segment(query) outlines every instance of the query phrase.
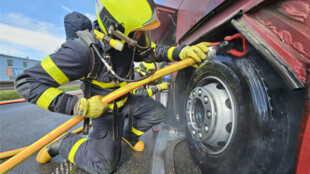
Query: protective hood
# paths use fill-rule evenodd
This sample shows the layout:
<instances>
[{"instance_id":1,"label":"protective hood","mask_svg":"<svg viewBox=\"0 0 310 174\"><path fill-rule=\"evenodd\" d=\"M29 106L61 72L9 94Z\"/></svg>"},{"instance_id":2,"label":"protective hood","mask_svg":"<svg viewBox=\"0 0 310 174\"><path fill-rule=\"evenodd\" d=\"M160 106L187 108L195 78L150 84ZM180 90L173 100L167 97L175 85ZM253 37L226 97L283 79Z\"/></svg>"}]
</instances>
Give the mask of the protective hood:
<instances>
[{"instance_id":1,"label":"protective hood","mask_svg":"<svg viewBox=\"0 0 310 174\"><path fill-rule=\"evenodd\" d=\"M89 18L84 15L77 12L73 12L68 14L64 17L64 23L66 35L66 39L72 39L76 37L78 37L77 36L76 32L80 30L84 30L88 29L91 30L92 28L92 24Z\"/></svg>"}]
</instances>

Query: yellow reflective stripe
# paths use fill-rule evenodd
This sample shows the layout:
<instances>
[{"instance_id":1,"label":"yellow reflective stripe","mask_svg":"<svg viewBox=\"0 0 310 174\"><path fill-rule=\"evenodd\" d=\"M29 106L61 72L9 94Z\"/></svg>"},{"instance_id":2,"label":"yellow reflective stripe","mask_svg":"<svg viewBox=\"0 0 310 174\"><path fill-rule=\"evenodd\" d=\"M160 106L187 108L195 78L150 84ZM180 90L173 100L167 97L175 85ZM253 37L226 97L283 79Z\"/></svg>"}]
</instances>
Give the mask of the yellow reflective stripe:
<instances>
[{"instance_id":1,"label":"yellow reflective stripe","mask_svg":"<svg viewBox=\"0 0 310 174\"><path fill-rule=\"evenodd\" d=\"M119 108L123 106L127 101L128 97L126 97L126 98L117 102L116 103L117 107ZM113 110L114 108L114 104L112 103L110 104L109 105L109 109Z\"/></svg>"},{"instance_id":2,"label":"yellow reflective stripe","mask_svg":"<svg viewBox=\"0 0 310 174\"><path fill-rule=\"evenodd\" d=\"M92 80L92 84L96 85L102 88L112 88L119 87L119 84L107 83L96 81L97 80Z\"/></svg>"},{"instance_id":3,"label":"yellow reflective stripe","mask_svg":"<svg viewBox=\"0 0 310 174\"><path fill-rule=\"evenodd\" d=\"M153 93L151 89L147 89L147 90L149 97L152 97L153 95Z\"/></svg>"},{"instance_id":4,"label":"yellow reflective stripe","mask_svg":"<svg viewBox=\"0 0 310 174\"><path fill-rule=\"evenodd\" d=\"M68 160L72 163L75 164L74 161L74 157L76 153L76 152L80 146L83 142L87 141L87 139L85 138L81 138L83 139L78 140L73 146L70 151L68 156Z\"/></svg>"},{"instance_id":5,"label":"yellow reflective stripe","mask_svg":"<svg viewBox=\"0 0 310 174\"><path fill-rule=\"evenodd\" d=\"M138 88L136 90L135 88L132 92L133 95L135 95L136 91Z\"/></svg>"},{"instance_id":6,"label":"yellow reflective stripe","mask_svg":"<svg viewBox=\"0 0 310 174\"><path fill-rule=\"evenodd\" d=\"M49 88L42 94L41 95L37 101L36 104L41 107L48 110L48 108L50 104L54 99L55 98L60 94L64 92L60 90L52 87L50 88Z\"/></svg>"},{"instance_id":7,"label":"yellow reflective stripe","mask_svg":"<svg viewBox=\"0 0 310 174\"><path fill-rule=\"evenodd\" d=\"M144 132L138 130L133 127L132 128L132 132L137 135L140 136L144 134Z\"/></svg>"},{"instance_id":8,"label":"yellow reflective stripe","mask_svg":"<svg viewBox=\"0 0 310 174\"><path fill-rule=\"evenodd\" d=\"M172 62L174 61L172 57L173 52L176 47L172 47L170 48L169 49L167 55L169 60Z\"/></svg>"},{"instance_id":9,"label":"yellow reflective stripe","mask_svg":"<svg viewBox=\"0 0 310 174\"><path fill-rule=\"evenodd\" d=\"M156 46L157 45L153 42L151 42L151 47L153 47L153 52L155 52Z\"/></svg>"},{"instance_id":10,"label":"yellow reflective stripe","mask_svg":"<svg viewBox=\"0 0 310 174\"><path fill-rule=\"evenodd\" d=\"M50 57L51 56L48 56L44 58L41 63L42 68L56 81L59 85L62 85L68 82L69 80L67 76L60 70Z\"/></svg>"},{"instance_id":11,"label":"yellow reflective stripe","mask_svg":"<svg viewBox=\"0 0 310 174\"><path fill-rule=\"evenodd\" d=\"M126 83L128 82L121 82L120 85L120 87L122 87L128 84Z\"/></svg>"},{"instance_id":12,"label":"yellow reflective stripe","mask_svg":"<svg viewBox=\"0 0 310 174\"><path fill-rule=\"evenodd\" d=\"M120 83L116 84L112 83L107 83L101 82L94 80L92 80L92 84L93 84L102 88L113 88L125 86L127 83L125 82Z\"/></svg>"}]
</instances>

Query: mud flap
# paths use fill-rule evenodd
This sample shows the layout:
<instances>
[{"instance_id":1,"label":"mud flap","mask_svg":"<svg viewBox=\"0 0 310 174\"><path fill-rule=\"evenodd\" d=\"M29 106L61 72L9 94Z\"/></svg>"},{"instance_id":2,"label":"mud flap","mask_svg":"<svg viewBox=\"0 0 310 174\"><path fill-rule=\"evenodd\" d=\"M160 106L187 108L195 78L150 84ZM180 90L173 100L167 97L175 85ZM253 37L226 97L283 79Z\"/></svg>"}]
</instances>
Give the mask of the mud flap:
<instances>
[{"instance_id":1,"label":"mud flap","mask_svg":"<svg viewBox=\"0 0 310 174\"><path fill-rule=\"evenodd\" d=\"M166 148L165 157L165 173L168 174L176 174L174 162L174 151L176 146L180 143L186 140L184 139L186 138L182 138L178 139L174 141L168 141Z\"/></svg>"},{"instance_id":2,"label":"mud flap","mask_svg":"<svg viewBox=\"0 0 310 174\"><path fill-rule=\"evenodd\" d=\"M159 132L155 143L153 157L151 174L164 173L175 173L174 168L173 160L173 156L174 150L176 145L184 140L185 140L185 133L181 131L178 129L165 126L163 126L161 130Z\"/></svg>"}]
</instances>

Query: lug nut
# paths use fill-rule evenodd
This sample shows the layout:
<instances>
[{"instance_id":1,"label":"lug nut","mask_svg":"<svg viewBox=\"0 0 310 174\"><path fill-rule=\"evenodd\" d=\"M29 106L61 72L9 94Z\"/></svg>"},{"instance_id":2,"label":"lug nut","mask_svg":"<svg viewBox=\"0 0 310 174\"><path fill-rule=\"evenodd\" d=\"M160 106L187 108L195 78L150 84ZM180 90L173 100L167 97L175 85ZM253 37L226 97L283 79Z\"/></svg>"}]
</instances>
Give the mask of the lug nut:
<instances>
[{"instance_id":1,"label":"lug nut","mask_svg":"<svg viewBox=\"0 0 310 174\"><path fill-rule=\"evenodd\" d=\"M192 134L195 135L197 133L194 131L192 131Z\"/></svg>"},{"instance_id":2,"label":"lug nut","mask_svg":"<svg viewBox=\"0 0 310 174\"><path fill-rule=\"evenodd\" d=\"M200 132L198 135L199 138L202 138L202 134Z\"/></svg>"},{"instance_id":3,"label":"lug nut","mask_svg":"<svg viewBox=\"0 0 310 174\"><path fill-rule=\"evenodd\" d=\"M188 104L191 105L191 100L188 100Z\"/></svg>"},{"instance_id":4,"label":"lug nut","mask_svg":"<svg viewBox=\"0 0 310 174\"><path fill-rule=\"evenodd\" d=\"M209 111L207 111L207 118L210 119L212 115L213 114Z\"/></svg>"},{"instance_id":5,"label":"lug nut","mask_svg":"<svg viewBox=\"0 0 310 174\"><path fill-rule=\"evenodd\" d=\"M205 131L206 132L210 131L209 130L208 126L206 126L204 127Z\"/></svg>"},{"instance_id":6,"label":"lug nut","mask_svg":"<svg viewBox=\"0 0 310 174\"><path fill-rule=\"evenodd\" d=\"M202 92L201 88L200 90L199 88L198 95L201 96Z\"/></svg>"},{"instance_id":7,"label":"lug nut","mask_svg":"<svg viewBox=\"0 0 310 174\"><path fill-rule=\"evenodd\" d=\"M193 91L192 96L195 97L195 93L196 95L195 91Z\"/></svg>"},{"instance_id":8,"label":"lug nut","mask_svg":"<svg viewBox=\"0 0 310 174\"><path fill-rule=\"evenodd\" d=\"M204 98L204 103L207 104L208 102L208 97L206 95Z\"/></svg>"}]
</instances>

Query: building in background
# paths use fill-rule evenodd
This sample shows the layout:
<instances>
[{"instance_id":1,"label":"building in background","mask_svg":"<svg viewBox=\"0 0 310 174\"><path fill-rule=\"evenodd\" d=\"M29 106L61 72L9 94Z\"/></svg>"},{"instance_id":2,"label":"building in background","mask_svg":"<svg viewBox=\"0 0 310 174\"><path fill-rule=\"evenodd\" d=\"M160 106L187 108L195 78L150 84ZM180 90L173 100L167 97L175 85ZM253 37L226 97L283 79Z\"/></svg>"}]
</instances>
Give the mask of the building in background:
<instances>
[{"instance_id":1,"label":"building in background","mask_svg":"<svg viewBox=\"0 0 310 174\"><path fill-rule=\"evenodd\" d=\"M29 59L28 57L24 58L0 54L0 81L9 80L15 80L16 77L24 71L24 70L29 68L40 62L41 61Z\"/></svg>"}]
</instances>

